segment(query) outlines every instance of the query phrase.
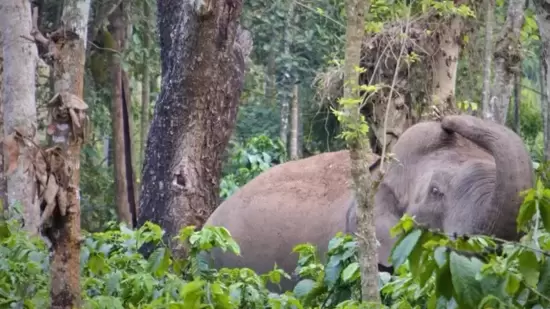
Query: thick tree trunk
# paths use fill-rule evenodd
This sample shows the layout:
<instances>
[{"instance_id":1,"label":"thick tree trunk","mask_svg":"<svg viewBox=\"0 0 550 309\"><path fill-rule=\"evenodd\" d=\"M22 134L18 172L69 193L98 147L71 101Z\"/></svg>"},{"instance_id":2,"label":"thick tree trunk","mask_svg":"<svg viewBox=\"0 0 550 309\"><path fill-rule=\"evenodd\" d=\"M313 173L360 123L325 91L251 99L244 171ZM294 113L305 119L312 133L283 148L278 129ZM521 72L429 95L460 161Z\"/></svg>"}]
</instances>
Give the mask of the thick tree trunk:
<instances>
[{"instance_id":1,"label":"thick tree trunk","mask_svg":"<svg viewBox=\"0 0 550 309\"><path fill-rule=\"evenodd\" d=\"M45 156L38 152L35 165L36 181L40 182L41 203L44 207L41 219L43 234L49 239L53 253L50 258L51 284L51 308L79 308L81 304L80 271L80 244L81 240L79 183L80 179L80 160L81 146L87 132L87 105L82 101L83 95L84 70L87 38L87 27L91 0L70 0L65 2L61 19L62 27L44 37L35 26L33 34L38 42L46 45L53 56L54 90L56 94L51 101L51 121L48 127L48 131L54 151L47 151ZM49 200L52 192L43 188L55 187L55 199ZM44 167L50 165L50 170ZM33 13L38 14L37 9Z\"/></svg>"},{"instance_id":2,"label":"thick tree trunk","mask_svg":"<svg viewBox=\"0 0 550 309\"><path fill-rule=\"evenodd\" d=\"M462 31L463 25L462 17L456 16L451 18L449 22L443 25L439 35L440 39L439 50L434 57L432 76L433 85L432 92L432 105L436 106L443 113L456 111L455 91L458 62L461 48L459 43Z\"/></svg>"},{"instance_id":3,"label":"thick tree trunk","mask_svg":"<svg viewBox=\"0 0 550 309\"><path fill-rule=\"evenodd\" d=\"M117 211L119 220L131 226L136 226L136 221L135 211L136 209L136 203L134 187L134 176L132 160L131 126L129 120L129 108L130 100L128 83L120 62L120 55L113 53L111 58L112 90L112 108L111 112L114 147L115 200L117 207ZM109 18L112 29L111 32L113 39L113 49L117 50L120 54L123 52L127 36L126 32L127 28L127 19L125 16L125 7L126 3L122 2Z\"/></svg>"},{"instance_id":4,"label":"thick tree trunk","mask_svg":"<svg viewBox=\"0 0 550 309\"><path fill-rule=\"evenodd\" d=\"M510 0L508 4L507 18L504 27L496 44L494 54L494 77L491 89L491 93L488 105L484 107L483 117L494 121L501 124L505 124L511 95L513 86L514 75L521 72L521 58L520 33L524 20L524 12L525 0Z\"/></svg>"},{"instance_id":5,"label":"thick tree trunk","mask_svg":"<svg viewBox=\"0 0 550 309\"><path fill-rule=\"evenodd\" d=\"M3 66L3 91L1 95L3 99L3 129L7 140L11 134L12 138L16 131L23 135L27 140L20 142L19 157L4 157L4 163L7 167L7 195L9 207L12 207L19 202L22 208L25 229L32 234L38 233L40 218L40 210L34 188L35 178L28 170L32 158L31 151L34 146L30 141L37 142L36 133L37 127L36 104L36 82L35 78L38 55L36 45L29 39L32 29L32 20L31 5L29 1L4 0L0 10L0 32L2 32ZM8 147L5 143L3 152L7 154Z\"/></svg>"},{"instance_id":6,"label":"thick tree trunk","mask_svg":"<svg viewBox=\"0 0 550 309\"><path fill-rule=\"evenodd\" d=\"M544 130L543 134L544 138L544 154L545 160L550 160L550 99L550 20L550 3L543 0L537 0L533 2L535 6L536 18L539 30L541 41L541 49L540 60L541 64L540 68L541 72L541 105Z\"/></svg>"},{"instance_id":7,"label":"thick tree trunk","mask_svg":"<svg viewBox=\"0 0 550 309\"><path fill-rule=\"evenodd\" d=\"M290 116L291 120L290 133L290 157L292 161L298 159L298 131L299 109L298 111L299 104L299 100L298 95L299 91L298 84L295 84L293 88L293 95L291 105L291 111Z\"/></svg>"},{"instance_id":8,"label":"thick tree trunk","mask_svg":"<svg viewBox=\"0 0 550 309\"><path fill-rule=\"evenodd\" d=\"M162 84L160 96L156 104L147 142L141 196L139 208L139 226L149 220L163 227L169 235L175 235L183 226L194 225L200 228L219 202L219 180L221 172L221 157L227 145L234 127L245 75L245 59L251 51L252 43L250 34L236 26L242 7L238 0L233 8L224 0L214 0L196 5L191 0L157 0L158 25L160 36L162 71Z\"/></svg>"},{"instance_id":9,"label":"thick tree trunk","mask_svg":"<svg viewBox=\"0 0 550 309\"><path fill-rule=\"evenodd\" d=\"M489 104L491 82L491 78L493 50L493 40L494 10L495 0L485 0L486 7L485 24L485 37L484 60L483 80L482 95L482 105L483 109L488 108Z\"/></svg>"},{"instance_id":10,"label":"thick tree trunk","mask_svg":"<svg viewBox=\"0 0 550 309\"><path fill-rule=\"evenodd\" d=\"M367 155L372 152L366 139L358 138L353 141L350 146L351 174L355 188L357 203L357 237L359 252L359 261L361 273L362 301L380 303L380 297L378 283L378 258L375 232L373 203L374 191L372 187L373 182L369 173ZM346 39L344 73L345 82L344 93L344 98L354 98L358 97L357 89L359 74L354 68L360 64L361 48L364 35L364 27L365 13L368 9L369 4L368 0L346 0L347 25L346 30ZM362 122L360 112L356 107L346 111L355 123Z\"/></svg>"}]
</instances>

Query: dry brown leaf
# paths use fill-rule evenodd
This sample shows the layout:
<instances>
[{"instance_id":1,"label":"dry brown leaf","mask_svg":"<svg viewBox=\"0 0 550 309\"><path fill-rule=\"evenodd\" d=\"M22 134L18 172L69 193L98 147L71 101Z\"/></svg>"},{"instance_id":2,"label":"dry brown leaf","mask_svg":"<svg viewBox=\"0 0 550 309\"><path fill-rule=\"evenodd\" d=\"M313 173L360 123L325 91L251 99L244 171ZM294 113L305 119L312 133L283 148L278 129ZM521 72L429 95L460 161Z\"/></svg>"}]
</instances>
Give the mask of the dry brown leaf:
<instances>
[{"instance_id":1,"label":"dry brown leaf","mask_svg":"<svg viewBox=\"0 0 550 309\"><path fill-rule=\"evenodd\" d=\"M20 149L19 144L16 139L15 137L15 133L13 133L6 136L3 142L7 153L8 165L7 163L8 169L7 167L6 175L10 175L14 172L18 165L18 160L20 153Z\"/></svg>"},{"instance_id":2,"label":"dry brown leaf","mask_svg":"<svg viewBox=\"0 0 550 309\"><path fill-rule=\"evenodd\" d=\"M51 216L56 206L55 202L55 198L59 189L57 182L54 177L50 177L43 195L44 201L46 203L46 207L41 215L41 220L40 225L42 226Z\"/></svg>"}]
</instances>

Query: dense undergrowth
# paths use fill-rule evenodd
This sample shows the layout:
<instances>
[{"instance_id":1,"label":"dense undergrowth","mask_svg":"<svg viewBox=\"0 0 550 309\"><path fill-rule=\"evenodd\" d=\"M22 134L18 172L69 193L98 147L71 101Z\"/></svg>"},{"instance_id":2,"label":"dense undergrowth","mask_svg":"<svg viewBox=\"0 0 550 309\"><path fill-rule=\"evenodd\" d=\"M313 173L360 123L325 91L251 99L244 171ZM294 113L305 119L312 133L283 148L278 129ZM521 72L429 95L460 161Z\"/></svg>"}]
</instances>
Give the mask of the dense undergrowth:
<instances>
[{"instance_id":1,"label":"dense undergrowth","mask_svg":"<svg viewBox=\"0 0 550 309\"><path fill-rule=\"evenodd\" d=\"M217 247L239 254L239 246L223 227L206 227L198 232L192 227L184 227L176 238L188 248L188 259L176 259L162 242L163 231L159 226L149 223L137 230L114 225L108 231L85 234L81 255L81 280L84 308L301 308L376 308L361 301L359 281L360 276L355 239L351 235L337 234L330 242L326 259L321 259L312 245L304 244L296 246L294 250L299 256L296 270L302 278L293 291L282 294L270 293L265 286L267 281L277 283L286 273L275 267L270 273L258 274L249 269L212 269L199 253ZM393 250L391 258L396 268L396 274L380 273L379 280L385 308L550 308L550 189L545 188L547 174L539 172L536 187L525 193L525 199L517 219L518 225L525 233L520 242L510 242L489 237L472 235L460 237L444 234L418 226L411 217L405 215L391 232L399 239ZM0 308L41 308L49 305L49 271L48 250L41 239L30 237L23 232L17 219L0 222ZM137 250L146 242L154 242L159 246L147 260ZM538 171L547 170L542 164Z\"/></svg>"}]
</instances>

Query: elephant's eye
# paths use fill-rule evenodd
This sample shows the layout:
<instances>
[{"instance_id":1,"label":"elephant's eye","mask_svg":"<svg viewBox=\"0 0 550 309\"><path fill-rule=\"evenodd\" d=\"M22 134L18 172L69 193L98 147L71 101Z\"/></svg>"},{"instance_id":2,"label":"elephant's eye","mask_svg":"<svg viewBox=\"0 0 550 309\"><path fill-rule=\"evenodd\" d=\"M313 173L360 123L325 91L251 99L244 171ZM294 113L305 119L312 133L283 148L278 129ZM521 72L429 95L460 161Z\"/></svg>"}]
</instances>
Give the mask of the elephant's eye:
<instances>
[{"instance_id":1,"label":"elephant's eye","mask_svg":"<svg viewBox=\"0 0 550 309\"><path fill-rule=\"evenodd\" d=\"M442 196L443 194L437 187L433 186L431 186L430 191L430 193L434 196Z\"/></svg>"}]
</instances>

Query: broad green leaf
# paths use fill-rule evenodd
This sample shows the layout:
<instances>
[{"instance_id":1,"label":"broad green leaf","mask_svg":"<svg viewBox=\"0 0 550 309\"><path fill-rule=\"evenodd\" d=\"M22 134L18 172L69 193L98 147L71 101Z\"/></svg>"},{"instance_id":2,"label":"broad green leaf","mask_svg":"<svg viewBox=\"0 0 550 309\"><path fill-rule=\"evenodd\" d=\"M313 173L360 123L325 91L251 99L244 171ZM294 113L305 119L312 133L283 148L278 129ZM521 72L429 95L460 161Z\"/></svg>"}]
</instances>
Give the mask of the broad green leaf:
<instances>
[{"instance_id":1,"label":"broad green leaf","mask_svg":"<svg viewBox=\"0 0 550 309\"><path fill-rule=\"evenodd\" d=\"M455 293L454 294L457 302L460 306L464 306L466 308L476 308L483 296L482 288L479 281L476 280L476 276L480 271L483 264L479 259L475 258L470 259L459 254L454 251L450 253L450 269L452 277L452 281Z\"/></svg>"},{"instance_id":2,"label":"broad green leaf","mask_svg":"<svg viewBox=\"0 0 550 309\"><path fill-rule=\"evenodd\" d=\"M540 214L545 230L550 233L550 203L546 202L542 199L539 203Z\"/></svg>"},{"instance_id":3,"label":"broad green leaf","mask_svg":"<svg viewBox=\"0 0 550 309\"><path fill-rule=\"evenodd\" d=\"M531 287L535 288L539 280L539 265L538 261L534 252L526 250L523 250L521 254L520 254L518 258L519 264L519 270L524 279L526 284Z\"/></svg>"},{"instance_id":4,"label":"broad green leaf","mask_svg":"<svg viewBox=\"0 0 550 309\"><path fill-rule=\"evenodd\" d=\"M509 273L506 278L506 292L511 295L515 295L515 294L518 290L520 286L520 282L521 278L518 277L518 275L511 273Z\"/></svg>"},{"instance_id":5,"label":"broad green leaf","mask_svg":"<svg viewBox=\"0 0 550 309\"><path fill-rule=\"evenodd\" d=\"M538 283L537 288L538 292L547 297L550 297L550 259L549 257L545 257L545 259L541 267L540 277L540 281Z\"/></svg>"},{"instance_id":6,"label":"broad green leaf","mask_svg":"<svg viewBox=\"0 0 550 309\"><path fill-rule=\"evenodd\" d=\"M303 279L295 286L293 291L296 296L296 297L301 298L305 297L314 287L316 283L313 280L309 279Z\"/></svg>"},{"instance_id":7,"label":"broad green leaf","mask_svg":"<svg viewBox=\"0 0 550 309\"><path fill-rule=\"evenodd\" d=\"M358 262L354 262L350 264L342 271L342 281L347 282L353 279L359 278L360 277L359 266Z\"/></svg>"},{"instance_id":8,"label":"broad green leaf","mask_svg":"<svg viewBox=\"0 0 550 309\"><path fill-rule=\"evenodd\" d=\"M407 259L417 244L422 234L421 230L417 229L406 235L393 249L391 255L391 261L395 268L396 268L403 264Z\"/></svg>"}]
</instances>

